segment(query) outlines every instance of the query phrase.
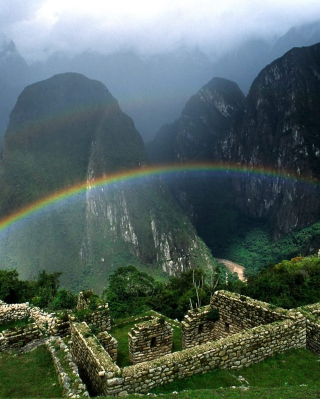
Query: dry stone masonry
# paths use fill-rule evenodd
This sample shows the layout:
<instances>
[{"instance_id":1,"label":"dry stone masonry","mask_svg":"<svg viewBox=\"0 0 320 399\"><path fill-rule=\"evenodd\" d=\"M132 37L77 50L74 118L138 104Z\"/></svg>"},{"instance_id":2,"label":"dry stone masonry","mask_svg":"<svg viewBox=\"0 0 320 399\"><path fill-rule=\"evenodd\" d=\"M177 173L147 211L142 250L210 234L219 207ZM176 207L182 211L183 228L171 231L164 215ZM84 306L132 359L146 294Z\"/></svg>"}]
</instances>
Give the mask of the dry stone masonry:
<instances>
[{"instance_id":1,"label":"dry stone masonry","mask_svg":"<svg viewBox=\"0 0 320 399\"><path fill-rule=\"evenodd\" d=\"M164 316L159 318L155 318L149 321L142 323L136 324L128 335L129 341L129 354L130 362L134 364L154 359L165 355L171 353L173 341L173 330L169 323L165 321Z\"/></svg>"},{"instance_id":2,"label":"dry stone masonry","mask_svg":"<svg viewBox=\"0 0 320 399\"><path fill-rule=\"evenodd\" d=\"M320 303L309 305L297 309L306 316L306 347L311 351L320 355Z\"/></svg>"},{"instance_id":3,"label":"dry stone masonry","mask_svg":"<svg viewBox=\"0 0 320 399\"><path fill-rule=\"evenodd\" d=\"M98 395L113 396L135 393L145 393L156 386L217 368L239 369L261 361L277 353L281 353L293 348L308 348L320 355L320 303L291 310L277 308L269 304L224 291L217 291L211 301L210 305L189 312L182 323L183 343L184 349L179 352L171 353L172 343L172 327L160 316L136 325L129 334L130 354L133 365L120 369L115 363L117 351L116 340L106 331L102 332L96 337L86 323L70 322L71 335L70 346L73 361L77 364L81 378L86 382L90 394ZM28 304L16 305L8 305L0 304L0 324L8 321L15 317L23 318L25 314L31 315ZM38 316L37 310L32 310L33 317L39 321L32 328L42 331L44 313ZM81 393L71 387L66 395L75 397ZM218 317L212 322L207 316L213 309ZM4 332L0 338L0 350L3 343ZM49 319L54 319L53 315L48 315Z\"/></svg>"},{"instance_id":4,"label":"dry stone masonry","mask_svg":"<svg viewBox=\"0 0 320 399\"><path fill-rule=\"evenodd\" d=\"M181 324L182 328L182 348L184 349L198 345L203 344L201 343L209 342L215 339L214 326L214 322L208 320L208 315L212 308L209 306L205 306L205 307L189 310L187 314Z\"/></svg>"},{"instance_id":5,"label":"dry stone masonry","mask_svg":"<svg viewBox=\"0 0 320 399\"><path fill-rule=\"evenodd\" d=\"M87 323L97 328L100 332L107 331L111 331L111 320L109 308L107 303L103 304L99 304L96 310L88 312L88 314L84 314L84 318ZM87 291L85 292L79 292L78 299L76 309L80 311L90 310L90 298L94 295L92 291Z\"/></svg>"},{"instance_id":6,"label":"dry stone masonry","mask_svg":"<svg viewBox=\"0 0 320 399\"><path fill-rule=\"evenodd\" d=\"M97 336L98 339L102 345L113 361L117 361L117 352L118 344L117 340L105 331L104 332L100 332Z\"/></svg>"}]
</instances>

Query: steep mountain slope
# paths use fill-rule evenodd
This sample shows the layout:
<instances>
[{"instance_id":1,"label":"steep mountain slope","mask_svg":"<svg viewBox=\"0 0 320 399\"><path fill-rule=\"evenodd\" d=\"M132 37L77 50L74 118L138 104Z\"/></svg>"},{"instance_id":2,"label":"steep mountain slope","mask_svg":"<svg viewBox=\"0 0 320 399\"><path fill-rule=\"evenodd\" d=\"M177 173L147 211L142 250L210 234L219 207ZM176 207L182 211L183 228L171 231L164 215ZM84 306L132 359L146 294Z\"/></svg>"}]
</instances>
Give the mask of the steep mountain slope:
<instances>
[{"instance_id":1,"label":"steep mountain slope","mask_svg":"<svg viewBox=\"0 0 320 399\"><path fill-rule=\"evenodd\" d=\"M262 70L252 85L246 101L246 105L241 124L237 124L221 143L221 152L223 160L235 162L251 170L262 168L267 171L271 169L277 174L291 173L306 180L317 181L320 176L320 94L320 44L305 48L293 49ZM247 213L257 218L268 218L275 231L275 235L278 236L306 226L318 220L320 200L319 192L313 184L304 184L295 180L291 181L279 176L268 179L250 174L246 179L235 181L235 189L237 193L237 204Z\"/></svg>"},{"instance_id":2,"label":"steep mountain slope","mask_svg":"<svg viewBox=\"0 0 320 399\"><path fill-rule=\"evenodd\" d=\"M13 42L5 38L0 35L0 90L1 94L0 101L0 152L1 154L3 143L3 136L7 126L10 112L15 104L17 97L26 83L28 78L28 66L17 50Z\"/></svg>"},{"instance_id":3,"label":"steep mountain slope","mask_svg":"<svg viewBox=\"0 0 320 399\"><path fill-rule=\"evenodd\" d=\"M194 163L212 161L214 156L215 146L228 131L241 112L244 105L244 96L237 85L233 82L220 78L214 78L201 88L196 95L192 96L183 110L180 118L170 125L164 125L156 135L155 139L146 145L148 153L154 163ZM209 175L197 176L189 175L172 180L170 186L172 192L193 221L200 232L211 229L212 220L223 219L223 209L228 201L231 188L229 179L216 179Z\"/></svg>"},{"instance_id":4,"label":"steep mountain slope","mask_svg":"<svg viewBox=\"0 0 320 399\"><path fill-rule=\"evenodd\" d=\"M203 161L212 159L214 147L217 142L230 128L233 121L243 106L244 100L244 96L238 87L235 83L221 78L214 78L200 89L196 95L192 96L186 104L183 110L180 118L170 125L164 125L157 134L154 140L147 144L148 153L153 160L157 162L179 161L183 162L200 160Z\"/></svg>"},{"instance_id":5,"label":"steep mountain slope","mask_svg":"<svg viewBox=\"0 0 320 399\"><path fill-rule=\"evenodd\" d=\"M180 119L170 125L163 126L148 147L149 153L154 162L209 161L224 165L227 170L230 164L237 167L241 173L225 173L216 177L205 176L187 177L171 183L172 192L188 212L200 235L217 257L228 257L253 269L263 266L262 253L266 264L300 253L315 252L319 241L318 225L300 232L298 237L295 233L320 219L320 199L318 185L320 166L319 161L320 151L319 120L320 98L320 62L319 45L292 50L262 70L254 82L246 99L238 94L235 84L228 82L228 87L233 87L220 110L232 109L223 130L215 129L221 117L216 111L216 101L222 97L220 90L208 97L207 110L214 110L210 123L206 129L207 135L203 134L204 121L209 119L200 107L192 107L192 111L186 107ZM276 245L271 252L273 241L283 237L283 250ZM210 136L211 129L217 133ZM199 94L195 97L202 100ZM164 148L163 154L158 153Z\"/></svg>"},{"instance_id":6,"label":"steep mountain slope","mask_svg":"<svg viewBox=\"0 0 320 399\"><path fill-rule=\"evenodd\" d=\"M62 195L60 200L5 230L1 233L0 248L3 268L16 267L22 278L31 278L42 269L49 271L63 271L62 283L74 289L88 286L101 290L106 284L108 274L121 265L132 263L158 273L162 271L172 274L190 267L207 264L210 259L210 254L161 182L152 178L138 179L137 183L126 181L125 177L115 185L94 185L96 180L113 176L115 172L136 169L144 170L147 166L147 160L142 140L131 119L122 112L118 104L102 83L90 80L79 74L69 73L58 75L27 87L21 94L11 114L5 141L4 155L0 170L0 185L1 189L0 210L2 217L24 206L58 191L70 188L80 183L84 188L68 198Z\"/></svg>"}]
</instances>

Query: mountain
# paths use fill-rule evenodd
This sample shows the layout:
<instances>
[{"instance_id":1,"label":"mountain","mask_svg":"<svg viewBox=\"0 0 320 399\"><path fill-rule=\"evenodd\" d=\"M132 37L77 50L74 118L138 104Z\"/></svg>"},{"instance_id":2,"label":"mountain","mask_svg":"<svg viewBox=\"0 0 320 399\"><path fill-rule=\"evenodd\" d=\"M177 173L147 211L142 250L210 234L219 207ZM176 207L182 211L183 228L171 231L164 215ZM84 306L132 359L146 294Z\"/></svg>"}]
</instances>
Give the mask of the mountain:
<instances>
[{"instance_id":1,"label":"mountain","mask_svg":"<svg viewBox=\"0 0 320 399\"><path fill-rule=\"evenodd\" d=\"M202 88L187 104L180 118L170 125L163 126L154 139L147 147L150 158L156 163L205 162L218 163L226 172L214 177L209 174L196 178L188 176L171 185L172 192L186 210L201 236L216 257L231 259L253 269L264 264L260 256L268 247L268 262L275 262L302 252L315 251L319 242L318 227L301 230L319 221L320 194L317 185L320 169L319 109L320 105L320 44L308 47L293 49L263 69L254 81L245 99L236 84L223 79L214 79ZM283 251L277 246L276 242L282 243ZM230 164L239 169L236 174Z\"/></svg>"},{"instance_id":2,"label":"mountain","mask_svg":"<svg viewBox=\"0 0 320 399\"><path fill-rule=\"evenodd\" d=\"M242 210L256 218L268 219L277 237L297 229L300 229L318 220L320 200L319 192L315 185L300 182L299 178L316 183L320 176L320 111L320 43L311 47L295 48L263 69L253 83L248 94L241 123L236 124L220 143L222 158L226 162L232 161L252 171L261 168L267 171L271 169L276 176L268 179L251 173L244 179L235 183L236 201ZM287 173L294 174L298 180L288 180L282 176Z\"/></svg>"},{"instance_id":3,"label":"mountain","mask_svg":"<svg viewBox=\"0 0 320 399\"><path fill-rule=\"evenodd\" d=\"M9 118L9 114L13 107L19 94L25 85L28 79L28 66L17 50L13 42L0 35L0 89L1 93L0 104L0 154L2 150L3 140L3 136L7 126Z\"/></svg>"},{"instance_id":4,"label":"mountain","mask_svg":"<svg viewBox=\"0 0 320 399\"><path fill-rule=\"evenodd\" d=\"M133 118L145 141L150 140L161 125L176 118L179 114L187 98L200 86L212 76L211 61L200 51L196 49L189 49L182 47L176 51L147 57L142 57L130 51L125 51L104 55L94 52L85 52L70 58L67 54L59 53L54 54L44 62L39 62L30 66L30 73L34 81L47 78L54 74L61 73L68 71L77 72L89 77L103 82L116 97L124 111Z\"/></svg>"},{"instance_id":5,"label":"mountain","mask_svg":"<svg viewBox=\"0 0 320 399\"><path fill-rule=\"evenodd\" d=\"M147 176L134 181L126 178L127 173L135 169L137 177L147 169L148 163L142 139L134 126L132 119L122 112L117 102L103 84L74 73L65 73L31 85L24 89L10 115L0 172L0 185L1 189L0 210L2 217L55 193L60 190L71 190L72 195L61 194L57 201L48 202L44 209L29 213L20 221L4 230L1 235L0 245L2 268L17 268L22 278L33 278L42 268L49 272L63 271L62 284L73 289L88 287L101 291L106 284L108 275L119 266L134 264L152 273L158 274L163 272L173 274L191 267L204 266L212 260L209 251L198 237L191 224L171 196L161 180ZM124 172L122 179L116 179L116 184L94 185L100 179L107 179L120 171ZM79 184L83 189L71 189Z\"/></svg>"},{"instance_id":6,"label":"mountain","mask_svg":"<svg viewBox=\"0 0 320 399\"><path fill-rule=\"evenodd\" d=\"M236 82L246 95L254 79L262 68L295 46L309 46L320 41L319 21L316 22L293 27L281 37L267 38L251 38L238 44L225 55L214 58L209 57L197 48L182 46L174 51L146 56L139 55L131 51L120 51L110 54L103 54L104 48L99 52L85 52L81 54L55 53L46 60L27 65L11 41L0 38L1 47L8 49L4 51L0 51L0 87L2 92L0 107L0 143L1 133L5 131L10 113L21 90L28 84L47 79L53 75L68 72L75 72L103 82L115 96L124 111L134 119L135 123L145 142L152 140L155 134L163 124L170 123L178 118L188 98L214 76L225 78Z\"/></svg>"},{"instance_id":7,"label":"mountain","mask_svg":"<svg viewBox=\"0 0 320 399\"><path fill-rule=\"evenodd\" d=\"M205 85L193 96L187 102L179 118L174 123L163 126L156 135L155 139L151 142L147 144L148 152L151 158L158 163L178 160L179 162L183 162L212 160L214 146L218 141L230 128L233 121L243 106L245 97L239 88L236 83L230 81L222 78L213 78L210 82Z\"/></svg>"}]
</instances>

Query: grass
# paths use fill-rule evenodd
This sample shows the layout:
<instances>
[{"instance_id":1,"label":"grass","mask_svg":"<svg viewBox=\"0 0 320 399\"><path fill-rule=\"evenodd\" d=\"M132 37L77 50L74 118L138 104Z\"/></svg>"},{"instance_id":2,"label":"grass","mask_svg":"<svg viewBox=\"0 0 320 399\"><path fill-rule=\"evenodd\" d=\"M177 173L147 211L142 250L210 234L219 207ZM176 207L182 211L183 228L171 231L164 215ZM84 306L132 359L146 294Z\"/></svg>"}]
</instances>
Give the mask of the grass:
<instances>
[{"instance_id":1,"label":"grass","mask_svg":"<svg viewBox=\"0 0 320 399\"><path fill-rule=\"evenodd\" d=\"M59 398L63 397L61 388L58 381L51 357L45 346L42 346L26 354L10 354L3 352L0 355L0 397L3 398Z\"/></svg>"},{"instance_id":2,"label":"grass","mask_svg":"<svg viewBox=\"0 0 320 399\"><path fill-rule=\"evenodd\" d=\"M265 390L269 392L271 390L289 392L294 391L296 388L302 392L307 388L315 389L320 394L320 382L319 378L320 370L320 357L304 349L288 351L286 354L278 354L262 362L240 370L225 370L217 369L205 374L199 374L192 377L181 380L176 380L169 384L155 388L152 392L158 394L166 394L178 391L190 390L195 391L203 389L208 390L219 390L223 388L233 387L243 395L247 392L239 387L249 388L250 392ZM236 391L231 397L238 397ZM280 398L281 396L271 396L269 397ZM217 396L220 397L228 397L230 396ZM269 396L259 396L264 398Z\"/></svg>"},{"instance_id":3,"label":"grass","mask_svg":"<svg viewBox=\"0 0 320 399\"><path fill-rule=\"evenodd\" d=\"M236 389L214 389L179 392L173 395L172 393L163 395L160 397L164 399L168 398L183 399L307 399L320 399L320 388L297 387L283 387L267 389L259 388L251 388L247 391ZM134 395L128 395L125 399L135 399L138 397ZM143 399L151 396L141 395Z\"/></svg>"},{"instance_id":4,"label":"grass","mask_svg":"<svg viewBox=\"0 0 320 399\"><path fill-rule=\"evenodd\" d=\"M120 324L118 319L118 325L112 328L111 335L117 340L118 344L117 364L119 367L123 367L131 365L129 358L128 337L128 333L134 326L136 324L143 321L146 321L146 319L139 321L133 321L131 317L127 319L122 319ZM175 324L171 324L173 328L173 352L180 351L182 348L182 344L181 329L176 326ZM151 312L146 312L145 314L139 317L147 316L150 315L150 318L155 315ZM166 317L166 320L170 323L171 319Z\"/></svg>"}]
</instances>

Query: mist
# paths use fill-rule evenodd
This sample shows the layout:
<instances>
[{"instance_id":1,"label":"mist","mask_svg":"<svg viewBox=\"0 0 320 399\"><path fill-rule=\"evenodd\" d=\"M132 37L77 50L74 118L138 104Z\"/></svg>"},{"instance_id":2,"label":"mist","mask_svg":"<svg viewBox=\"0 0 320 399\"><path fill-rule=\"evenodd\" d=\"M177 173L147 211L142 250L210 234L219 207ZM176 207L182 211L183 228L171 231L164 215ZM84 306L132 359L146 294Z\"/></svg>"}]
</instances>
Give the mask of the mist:
<instances>
[{"instance_id":1,"label":"mist","mask_svg":"<svg viewBox=\"0 0 320 399\"><path fill-rule=\"evenodd\" d=\"M255 38L261 38L271 41L284 34L293 26L297 26L320 19L320 2L312 0L279 0L275 1L247 0L241 2L234 0L215 1L209 0L165 0L152 2L143 0L119 0L115 2L99 0L84 1L80 0L0 0L0 32L14 41L19 52L29 64L40 60L44 60L56 52L64 52L72 56L87 51L96 51L103 55L121 51L133 51L142 56L175 51L183 46L199 49L212 59L217 59L243 42Z\"/></svg>"}]
</instances>

